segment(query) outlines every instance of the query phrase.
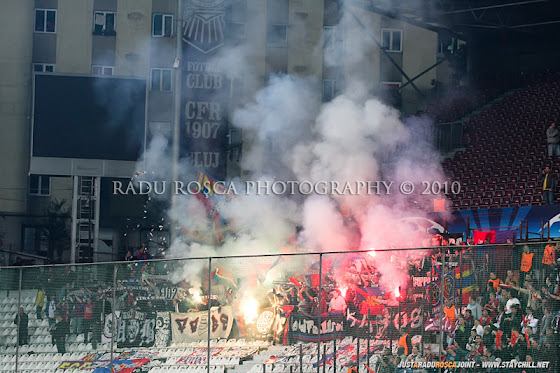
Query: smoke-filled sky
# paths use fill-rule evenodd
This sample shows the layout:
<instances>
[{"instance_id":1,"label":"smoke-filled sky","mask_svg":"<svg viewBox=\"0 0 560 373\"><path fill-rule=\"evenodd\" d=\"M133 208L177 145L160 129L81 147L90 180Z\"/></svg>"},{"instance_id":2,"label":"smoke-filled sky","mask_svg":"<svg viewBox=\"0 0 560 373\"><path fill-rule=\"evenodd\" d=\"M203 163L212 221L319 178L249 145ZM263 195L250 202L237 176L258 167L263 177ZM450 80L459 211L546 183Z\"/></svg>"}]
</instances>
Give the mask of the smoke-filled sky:
<instances>
[{"instance_id":1,"label":"smoke-filled sky","mask_svg":"<svg viewBox=\"0 0 560 373\"><path fill-rule=\"evenodd\" d=\"M325 63L334 68L345 66L345 87L332 102L321 103L321 82L315 77L276 75L252 95L243 99L244 104L234 110L230 118L232 125L243 130L245 140L241 168L249 173L242 179L227 180L238 184L240 193L230 201L224 201L217 206L220 213L232 226L236 234L227 238L220 247L188 242L182 237L177 238L168 251L168 256L185 257L279 253L281 246L288 246L287 239L297 231L297 246L313 252L380 249L422 245L419 225L411 217L425 218L432 205L434 195L420 195L419 191L407 196L399 191L401 181L411 181L419 188L422 181L445 181L440 165L439 156L425 135L432 124L425 118L402 118L398 111L385 105L372 95L370 82L365 79L368 53L376 47L351 17L346 14L340 18L339 28L353 31L342 34L352 36L335 47L343 49L344 61L326 57ZM361 181L383 181L392 183L389 196L382 187L380 195L362 193L357 194L295 195L246 195L242 185L245 180L256 181L307 181L314 184L321 182L355 183ZM247 81L246 87L254 87L260 78L252 73L251 57L254 52L249 44L235 48L223 48L214 64L227 67L228 77ZM179 196L169 215L183 226L203 230L211 224L203 203L193 196ZM156 137L149 145L144 158L146 170L157 170L156 179L171 176L171 153L166 141ZM404 271L389 259L398 253L380 253L376 257L381 274L393 284L405 285ZM179 180L194 180L197 171L184 159L180 168ZM181 276L185 278L199 278L196 268L186 266ZM351 218L341 213L341 206L351 212ZM254 260L255 270L263 266L263 261Z\"/></svg>"}]
</instances>

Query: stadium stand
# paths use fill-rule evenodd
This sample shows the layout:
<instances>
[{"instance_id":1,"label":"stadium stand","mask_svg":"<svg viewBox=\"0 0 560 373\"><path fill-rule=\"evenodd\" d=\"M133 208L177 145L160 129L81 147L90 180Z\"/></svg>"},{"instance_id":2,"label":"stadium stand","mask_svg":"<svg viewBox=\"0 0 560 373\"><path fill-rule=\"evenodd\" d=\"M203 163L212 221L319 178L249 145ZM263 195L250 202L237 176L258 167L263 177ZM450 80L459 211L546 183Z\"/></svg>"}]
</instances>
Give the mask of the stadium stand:
<instances>
[{"instance_id":1,"label":"stadium stand","mask_svg":"<svg viewBox=\"0 0 560 373\"><path fill-rule=\"evenodd\" d=\"M450 194L453 210L478 209L540 205L544 202L537 184L538 176L547 163L551 165L553 172L557 173L560 166L560 159L548 160L546 154L546 130L551 123L559 118L560 110L560 75L556 73L538 75L524 88L506 95L500 100L471 118L465 123L466 149L455 152L452 158L446 158L443 162L444 171L456 181L462 182L461 194Z\"/></svg>"},{"instance_id":2,"label":"stadium stand","mask_svg":"<svg viewBox=\"0 0 560 373\"><path fill-rule=\"evenodd\" d=\"M190 303L191 285L184 281L175 282L178 276L187 276L183 268L193 268L193 261L137 261L99 266L18 267L27 279L21 286L31 285L43 278L47 295L58 294L60 310L69 307L65 314L73 330L76 325L77 300L84 293L104 306L105 322L102 331L105 338L111 315L111 303L116 303L118 315L116 339L109 336L94 346L84 332L71 333L65 342L66 351L59 354L49 331L49 321L37 319L36 301L40 288L29 286L19 292L14 289L0 291L0 372L17 370L26 373L67 372L85 370L101 372L112 361L114 365L140 364L136 372L157 373L187 372L200 373L208 370L212 373L313 372L320 368L324 373L344 370L359 357L360 371L377 370L384 364L383 355L391 360L388 366L398 361L421 362L440 362L448 352L442 351L439 344L442 334L457 341L464 354L470 351L457 331L464 318L469 332L476 324L469 311L478 319L482 308L489 310L488 321L480 317L492 330L492 340L484 342L487 349L496 354L494 344L498 332L503 332L504 342L516 344L510 331L513 325L504 320L502 312L511 291L522 306L518 311L526 315L526 307L533 307L537 326L504 355L509 359L531 353L539 360L557 364L555 357L538 349L547 345L547 338L538 332L560 322L560 289L556 265L547 256L557 257L558 247L552 243L456 246L395 252L410 275L406 294L378 293L379 272L368 255L341 253L323 255L323 263L328 263L322 286L328 290L346 288L345 302L349 312L322 311L321 316L326 329L320 345L312 328L316 310L304 315L309 300L319 310L317 299L309 299L302 295L316 286L317 256L300 257L258 258L268 270L282 268L273 291L265 289L259 307L261 314L255 321L245 321L244 336L228 331L225 338L206 340L204 330L197 341L179 342L174 327L159 322L160 314L183 321L185 326L193 328L184 320L195 317L187 311L175 311L176 301ZM152 334L149 345L144 345L146 334L128 326L127 320L145 320L139 316L148 314L151 301L161 301L156 307L158 322L150 329L157 335L162 324L170 334L161 346ZM227 274L216 269L211 277L217 304L212 311L238 306L243 309L244 294L240 289L231 299L223 285L230 282ZM260 324L261 317L272 306L287 312L285 329L265 329L255 334L260 325L274 325L272 319L264 317L270 324ZM18 346L16 316L19 305L28 316L29 341ZM412 350L403 357L403 341L398 332L410 333ZM173 286L186 290L180 297L161 297ZM221 263L221 268L228 268L235 264L243 269L246 263L232 259ZM450 321L447 302L453 299L457 321ZM471 361L480 361L483 352L473 352ZM278 303L276 296L281 293L290 303ZM447 279L444 290L438 278L444 273ZM337 293L325 291L322 295L333 300ZM388 282L396 279L393 273L384 275ZM446 300L446 308L441 308L441 293ZM234 315L236 325L241 328L240 319ZM445 251L445 267L442 267L442 255ZM112 302L113 293L119 300ZM113 268L115 277L109 280ZM372 280L360 280L361 275ZM110 288L118 280L118 287Z\"/></svg>"}]
</instances>

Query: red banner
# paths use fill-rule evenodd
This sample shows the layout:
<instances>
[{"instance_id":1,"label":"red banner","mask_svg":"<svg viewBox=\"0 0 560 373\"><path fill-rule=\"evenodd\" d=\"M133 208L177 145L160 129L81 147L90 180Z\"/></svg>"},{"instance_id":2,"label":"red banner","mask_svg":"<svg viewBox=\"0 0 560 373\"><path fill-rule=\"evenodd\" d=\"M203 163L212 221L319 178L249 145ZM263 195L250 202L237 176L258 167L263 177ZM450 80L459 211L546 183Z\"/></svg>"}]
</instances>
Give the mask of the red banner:
<instances>
[{"instance_id":1,"label":"red banner","mask_svg":"<svg viewBox=\"0 0 560 373\"><path fill-rule=\"evenodd\" d=\"M490 231L479 231L475 230L474 232L473 230L473 240L475 244L485 243L485 240L488 239L490 244L491 243L495 243L495 238L496 232L492 230Z\"/></svg>"}]
</instances>

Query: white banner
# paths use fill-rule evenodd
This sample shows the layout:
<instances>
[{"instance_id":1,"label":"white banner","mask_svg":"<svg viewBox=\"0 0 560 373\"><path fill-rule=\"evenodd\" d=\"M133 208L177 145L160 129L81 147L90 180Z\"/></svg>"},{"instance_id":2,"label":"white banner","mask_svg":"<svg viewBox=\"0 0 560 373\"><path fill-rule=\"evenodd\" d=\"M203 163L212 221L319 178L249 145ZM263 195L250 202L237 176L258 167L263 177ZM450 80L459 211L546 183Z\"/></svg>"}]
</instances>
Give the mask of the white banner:
<instances>
[{"instance_id":1,"label":"white banner","mask_svg":"<svg viewBox=\"0 0 560 373\"><path fill-rule=\"evenodd\" d=\"M114 315L115 324L116 324L114 329L113 326L113 315L111 314L106 314L105 316L105 320L103 328L102 339L102 343L110 343L113 336L113 332L116 331L118 325L118 321L120 316L120 311L116 311Z\"/></svg>"},{"instance_id":2,"label":"white banner","mask_svg":"<svg viewBox=\"0 0 560 373\"><path fill-rule=\"evenodd\" d=\"M170 312L157 312L156 323L155 341L154 346L160 348L168 346L170 338Z\"/></svg>"},{"instance_id":3,"label":"white banner","mask_svg":"<svg viewBox=\"0 0 560 373\"><path fill-rule=\"evenodd\" d=\"M173 343L181 343L205 340L208 338L208 311L201 312L179 313L171 313L171 321L172 339ZM210 339L228 338L232 328L233 322L233 312L230 306L224 307L213 307L211 310L210 335Z\"/></svg>"}]
</instances>

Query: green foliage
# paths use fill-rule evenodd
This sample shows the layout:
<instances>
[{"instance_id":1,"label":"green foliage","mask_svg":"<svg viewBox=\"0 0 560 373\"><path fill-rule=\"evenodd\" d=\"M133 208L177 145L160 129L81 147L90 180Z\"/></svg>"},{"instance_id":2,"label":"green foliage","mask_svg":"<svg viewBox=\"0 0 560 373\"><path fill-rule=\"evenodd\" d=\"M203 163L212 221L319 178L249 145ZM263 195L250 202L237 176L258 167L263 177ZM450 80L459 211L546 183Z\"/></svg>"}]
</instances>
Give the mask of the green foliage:
<instances>
[{"instance_id":1,"label":"green foliage","mask_svg":"<svg viewBox=\"0 0 560 373\"><path fill-rule=\"evenodd\" d=\"M48 258L54 262L60 259L64 251L70 248L71 237L70 224L69 225L70 215L69 208L65 207L66 203L64 199L62 200L52 199L47 211L47 219L44 233L44 238L48 243ZM55 259L55 252L57 257Z\"/></svg>"}]
</instances>

